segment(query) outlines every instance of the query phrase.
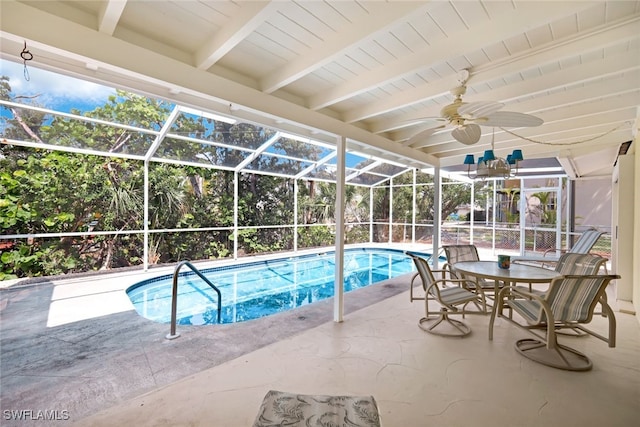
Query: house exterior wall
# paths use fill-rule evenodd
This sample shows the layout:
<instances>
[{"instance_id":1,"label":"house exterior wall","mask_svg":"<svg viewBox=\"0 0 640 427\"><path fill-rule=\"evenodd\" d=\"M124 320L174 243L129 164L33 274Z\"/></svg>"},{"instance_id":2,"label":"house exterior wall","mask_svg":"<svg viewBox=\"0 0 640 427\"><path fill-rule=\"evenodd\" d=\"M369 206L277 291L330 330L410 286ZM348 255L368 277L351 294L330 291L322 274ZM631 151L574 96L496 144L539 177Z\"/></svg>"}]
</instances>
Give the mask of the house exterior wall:
<instances>
[{"instance_id":1,"label":"house exterior wall","mask_svg":"<svg viewBox=\"0 0 640 427\"><path fill-rule=\"evenodd\" d=\"M627 154L618 157L612 180L613 188L613 209L612 272L621 276L616 282L616 299L621 312L638 314L638 295L640 290L637 275L637 264L638 254L634 252L637 244L634 240L636 224L638 219L635 196L637 195L636 182L638 174L634 173L637 160L633 154Z\"/></svg>"},{"instance_id":2,"label":"house exterior wall","mask_svg":"<svg viewBox=\"0 0 640 427\"><path fill-rule=\"evenodd\" d=\"M576 230L580 231L582 226L595 227L603 231L610 232L612 221L612 185L611 178L607 176L600 179L577 180L575 186L575 212Z\"/></svg>"}]
</instances>

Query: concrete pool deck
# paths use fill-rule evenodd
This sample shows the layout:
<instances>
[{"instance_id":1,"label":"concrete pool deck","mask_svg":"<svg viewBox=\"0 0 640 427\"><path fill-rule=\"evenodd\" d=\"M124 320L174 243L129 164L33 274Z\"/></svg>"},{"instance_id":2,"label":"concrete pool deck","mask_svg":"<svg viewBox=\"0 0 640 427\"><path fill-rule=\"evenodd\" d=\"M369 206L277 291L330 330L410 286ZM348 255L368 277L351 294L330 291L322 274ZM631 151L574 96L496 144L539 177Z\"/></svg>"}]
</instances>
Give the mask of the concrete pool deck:
<instances>
[{"instance_id":1,"label":"concrete pool deck","mask_svg":"<svg viewBox=\"0 0 640 427\"><path fill-rule=\"evenodd\" d=\"M172 273L173 268L159 268L145 272L141 271L83 276L14 286L1 290L0 321L1 410L63 410L76 420L131 398L201 371L332 320L333 316L333 298L260 319L232 324L208 326L176 326L181 336L174 340L165 340L171 325L157 323L141 317L134 309L125 291L131 285L147 278ZM345 313L351 312L407 290L411 274L345 294ZM231 262L197 264L198 269ZM275 257L251 257L250 261ZM33 425L43 425L38 420Z\"/></svg>"},{"instance_id":2,"label":"concrete pool deck","mask_svg":"<svg viewBox=\"0 0 640 427\"><path fill-rule=\"evenodd\" d=\"M250 426L264 394L271 389L313 394L375 395L384 426L460 425L491 426L633 425L640 415L640 326L636 317L616 311L619 344L613 350L592 337L582 339L568 338L569 344L593 358L594 370L584 373L566 372L538 365L516 354L512 343L523 334L504 322L497 322L494 341L487 341L487 316L468 316L465 320L475 331L466 339L449 339L426 334L416 326L424 311L422 302L409 303L408 292L409 275L345 294L345 323L333 323L332 299L258 320L229 325L177 327L182 336L172 341L164 340L170 325L154 323L139 316L122 298L123 289L145 278L145 273L88 277L13 287L2 291L1 330L1 392L2 426L76 425L81 426ZM4 411L56 411L60 420L52 422L6 420ZM605 319L594 319L595 329L606 329ZM159 275L159 269L146 274Z\"/></svg>"}]
</instances>

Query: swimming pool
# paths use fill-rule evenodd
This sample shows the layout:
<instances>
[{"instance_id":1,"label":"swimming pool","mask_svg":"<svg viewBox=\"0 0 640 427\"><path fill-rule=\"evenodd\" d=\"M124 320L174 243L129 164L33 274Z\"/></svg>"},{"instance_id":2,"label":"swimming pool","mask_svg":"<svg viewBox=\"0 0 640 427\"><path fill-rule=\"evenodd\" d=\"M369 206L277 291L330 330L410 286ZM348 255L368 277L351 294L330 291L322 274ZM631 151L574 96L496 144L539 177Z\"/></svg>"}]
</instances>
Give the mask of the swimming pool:
<instances>
[{"instance_id":1,"label":"swimming pool","mask_svg":"<svg viewBox=\"0 0 640 427\"><path fill-rule=\"evenodd\" d=\"M335 271L334 252L255 262L245 264L204 269L200 271L221 291L222 297L221 323L232 323L254 319L316 302L333 296ZM400 250L386 249L347 249L344 255L344 288L346 292L415 271L412 260ZM184 325L217 324L217 295L205 282L191 271L180 272L178 283L177 323ZM131 286L126 291L136 310L143 317L157 322L170 323L171 317L172 274L142 281Z\"/></svg>"}]
</instances>

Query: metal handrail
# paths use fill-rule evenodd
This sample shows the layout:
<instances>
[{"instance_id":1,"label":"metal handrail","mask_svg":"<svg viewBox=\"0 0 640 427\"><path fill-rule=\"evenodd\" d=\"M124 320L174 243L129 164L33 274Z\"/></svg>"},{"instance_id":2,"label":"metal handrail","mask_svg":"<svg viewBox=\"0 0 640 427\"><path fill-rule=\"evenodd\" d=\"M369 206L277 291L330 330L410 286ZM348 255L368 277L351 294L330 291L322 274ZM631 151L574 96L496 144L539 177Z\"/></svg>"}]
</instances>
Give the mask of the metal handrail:
<instances>
[{"instance_id":1,"label":"metal handrail","mask_svg":"<svg viewBox=\"0 0 640 427\"><path fill-rule=\"evenodd\" d=\"M167 334L165 338L171 340L179 337L181 335L176 332L177 302L177 290L179 271L185 264L187 266L202 279L217 293L218 297L217 311L218 323L220 323L221 317L221 291L212 283L194 266L188 261L180 261L175 268L173 276L172 297L171 327L170 334Z\"/></svg>"}]
</instances>

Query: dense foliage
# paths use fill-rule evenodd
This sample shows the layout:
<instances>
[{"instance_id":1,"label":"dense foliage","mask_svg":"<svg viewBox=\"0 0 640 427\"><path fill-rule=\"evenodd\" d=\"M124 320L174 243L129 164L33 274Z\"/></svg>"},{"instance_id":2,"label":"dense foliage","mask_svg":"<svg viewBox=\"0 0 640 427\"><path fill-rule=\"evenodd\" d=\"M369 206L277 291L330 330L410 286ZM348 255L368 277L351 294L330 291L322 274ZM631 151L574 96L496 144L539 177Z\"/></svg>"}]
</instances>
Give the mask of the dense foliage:
<instances>
[{"instance_id":1,"label":"dense foliage","mask_svg":"<svg viewBox=\"0 0 640 427\"><path fill-rule=\"evenodd\" d=\"M290 250L294 247L293 222L298 222L297 247L325 246L334 244L336 184L322 181L298 181L298 218L294 219L294 183L292 179L258 173L237 173L214 166L237 164L243 160L241 152L212 145L192 142L188 136L256 150L274 131L243 123L234 125L185 115L177 118L170 131L186 138L167 140L157 148L157 156L178 161L198 159L203 161L203 167L150 161L148 169L149 195L149 263L170 263L185 259L211 259L231 256L236 243L240 254ZM3 235L34 235L27 239L0 240L0 280L18 277L43 276L139 265L143 258L144 198L144 161L134 159L67 152L0 144L0 230ZM120 91L105 104L83 115L89 118L119 123L124 127L107 126L98 121L80 121L12 107L3 107L2 138L117 153L144 155L154 142L155 134L136 129L160 130L171 112L172 104ZM346 186L347 243L368 242L370 217L375 223L373 241L389 241L389 215L395 223L411 222L413 195L411 172L395 178L394 187L382 186L374 189L372 199L368 187ZM428 175L418 173L416 222L426 224L433 219L433 188ZM292 172L294 165L273 157L257 158L250 165L250 170ZM282 138L276 149L315 161L321 153ZM468 191L451 187L443 207L443 218L461 203L468 202ZM6 100L16 100L7 79L0 79L0 96ZM234 191L236 178L238 187L237 219L238 229L234 234ZM404 239L393 228L393 241ZM392 196L394 213L389 209ZM54 233L46 238L38 235Z\"/></svg>"}]
</instances>

